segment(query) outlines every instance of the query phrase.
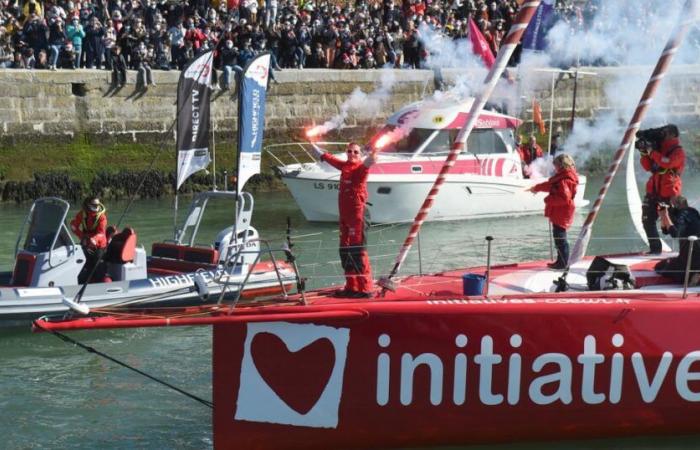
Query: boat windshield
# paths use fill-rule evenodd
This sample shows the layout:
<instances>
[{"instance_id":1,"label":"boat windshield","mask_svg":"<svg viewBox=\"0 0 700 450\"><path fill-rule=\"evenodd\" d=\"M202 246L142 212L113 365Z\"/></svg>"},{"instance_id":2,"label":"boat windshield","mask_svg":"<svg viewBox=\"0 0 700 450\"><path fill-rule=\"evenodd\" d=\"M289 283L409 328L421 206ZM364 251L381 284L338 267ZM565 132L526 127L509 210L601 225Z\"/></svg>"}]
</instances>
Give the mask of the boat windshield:
<instances>
[{"instance_id":1,"label":"boat windshield","mask_svg":"<svg viewBox=\"0 0 700 450\"><path fill-rule=\"evenodd\" d=\"M446 129L438 130L432 129L414 128L405 133L398 132L396 126L388 125L381 130L372 140L373 145L386 134L400 133L404 135L395 142L388 144L381 148L381 153L400 153L413 154L422 148L421 154L432 154L447 153L459 133L459 129ZM508 153L506 142L512 141L513 132L509 129L474 129L468 139L467 147L471 153L481 154L502 153Z\"/></svg>"},{"instance_id":2,"label":"boat windshield","mask_svg":"<svg viewBox=\"0 0 700 450\"><path fill-rule=\"evenodd\" d=\"M37 253L47 252L51 250L51 245L57 232L59 234L55 248L72 245L72 241L63 222L66 213L65 208L61 204L50 202L38 202L35 205L30 220L27 235L24 243L23 250L30 252Z\"/></svg>"}]
</instances>

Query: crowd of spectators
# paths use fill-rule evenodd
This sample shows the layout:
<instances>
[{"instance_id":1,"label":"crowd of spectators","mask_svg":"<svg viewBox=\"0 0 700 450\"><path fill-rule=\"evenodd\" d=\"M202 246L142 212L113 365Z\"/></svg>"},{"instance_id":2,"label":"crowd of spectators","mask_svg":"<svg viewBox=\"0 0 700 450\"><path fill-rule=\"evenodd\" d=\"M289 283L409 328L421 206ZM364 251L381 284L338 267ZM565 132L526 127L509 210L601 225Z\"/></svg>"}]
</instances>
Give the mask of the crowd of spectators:
<instances>
[{"instance_id":1,"label":"crowd of spectators","mask_svg":"<svg viewBox=\"0 0 700 450\"><path fill-rule=\"evenodd\" d=\"M180 69L199 52L216 47L216 67L227 70L223 82L227 84L233 66L243 67L258 51L271 50L274 68L337 68L344 69L386 67L420 68L426 54L418 35L419 27L423 22L454 38L467 37L469 16L476 21L495 54L517 11L517 0L355 0L348 2L319 0L0 0L0 68L59 69L89 68L94 69L135 69L149 75L151 69ZM584 21L597 2L590 0L583 7L573 0L557 0L557 9L565 19Z\"/></svg>"}]
</instances>

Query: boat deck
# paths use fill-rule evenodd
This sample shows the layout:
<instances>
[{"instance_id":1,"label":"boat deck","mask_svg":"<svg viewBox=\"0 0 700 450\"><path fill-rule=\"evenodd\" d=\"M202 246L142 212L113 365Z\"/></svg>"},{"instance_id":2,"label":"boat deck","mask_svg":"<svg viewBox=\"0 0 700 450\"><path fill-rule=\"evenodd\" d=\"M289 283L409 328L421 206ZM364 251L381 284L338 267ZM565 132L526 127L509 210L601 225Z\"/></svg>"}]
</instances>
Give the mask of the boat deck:
<instances>
[{"instance_id":1,"label":"boat deck","mask_svg":"<svg viewBox=\"0 0 700 450\"><path fill-rule=\"evenodd\" d=\"M547 261L536 261L519 264L492 266L488 288L488 298L517 297L526 297L531 295L555 292L557 279L562 276L563 271L547 269ZM464 296L462 276L468 273L484 275L486 267L476 267L437 274L408 276L400 279L396 292L386 292L383 299L387 301L411 301L428 299L458 299L465 298L476 299L484 296ZM659 293L673 295L682 293L683 286L666 277L654 273L654 267L658 261L676 255L675 253L665 253L661 255L625 255L605 257L611 263L627 266L635 283L635 288L626 290L609 290L617 296L622 292L629 294ZM567 294L592 294L587 285L586 273L592 262L593 258L586 258L572 266L566 280L569 287ZM335 289L323 289L307 293L306 300L313 304L337 303L339 299L334 296ZM687 293L694 296L700 293L700 286L688 287ZM600 296L600 291L596 291L596 296ZM357 302L356 298L347 300Z\"/></svg>"}]
</instances>

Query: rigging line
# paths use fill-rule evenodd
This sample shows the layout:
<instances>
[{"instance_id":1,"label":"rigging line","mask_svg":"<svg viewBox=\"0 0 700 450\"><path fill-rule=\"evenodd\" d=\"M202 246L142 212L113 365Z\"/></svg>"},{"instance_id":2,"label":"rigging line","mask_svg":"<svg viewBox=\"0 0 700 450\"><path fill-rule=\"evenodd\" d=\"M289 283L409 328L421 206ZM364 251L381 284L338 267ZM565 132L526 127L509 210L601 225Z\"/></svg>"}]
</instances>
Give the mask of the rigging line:
<instances>
[{"instance_id":1,"label":"rigging line","mask_svg":"<svg viewBox=\"0 0 700 450\"><path fill-rule=\"evenodd\" d=\"M89 353L93 353L117 364L123 367L133 371L151 380L163 385L200 403L212 409L214 408L213 402L201 398L175 386L163 380L159 379L136 368L125 363L98 350L93 347L84 344L69 337L57 331L48 329L43 327L40 320L35 320L34 324L41 329L50 333L67 343L69 343L79 347L85 350Z\"/></svg>"},{"instance_id":2,"label":"rigging line","mask_svg":"<svg viewBox=\"0 0 700 450\"><path fill-rule=\"evenodd\" d=\"M130 197L126 207L119 218L116 225L117 229L120 227L123 220L126 216L134 202L137 194L143 186L146 180L146 176L143 176ZM74 298L74 302L80 302L89 282L92 278L98 267L103 260L107 252L104 252L98 261L92 268L85 282ZM158 157L165 147L167 141L163 140L160 146L156 151L146 171L147 174L152 171ZM176 115L167 131L166 129L165 135L170 134L178 121L178 117L184 108L185 104L184 101L182 107L176 111ZM196 82L198 83L205 70L206 65L202 67L197 75ZM213 50L210 57L212 65L213 63ZM190 91L188 97L192 95ZM183 70L187 70L186 66ZM196 57L193 61L197 59Z\"/></svg>"}]
</instances>

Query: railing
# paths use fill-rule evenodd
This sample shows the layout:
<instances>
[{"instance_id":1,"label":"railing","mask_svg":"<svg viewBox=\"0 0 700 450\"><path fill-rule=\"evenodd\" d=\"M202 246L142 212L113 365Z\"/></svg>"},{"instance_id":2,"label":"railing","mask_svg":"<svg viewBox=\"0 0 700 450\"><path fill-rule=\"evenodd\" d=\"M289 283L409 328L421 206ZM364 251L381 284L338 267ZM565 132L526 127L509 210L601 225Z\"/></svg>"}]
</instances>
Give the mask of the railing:
<instances>
[{"instance_id":1,"label":"railing","mask_svg":"<svg viewBox=\"0 0 700 450\"><path fill-rule=\"evenodd\" d=\"M274 252L282 252L286 255L288 260L293 256L288 248L272 249L268 240L259 239L255 241L265 248L256 250L245 250L245 245L235 242L229 245L227 252L228 256L224 263L224 272L219 275L214 281L222 285L217 305L222 304L225 298L227 289L234 284L238 287L235 297L232 302L230 308L235 308L240 300L244 290L249 280L254 268L260 261L263 254L268 254L275 271L278 284L282 293L282 297L286 299L288 295L282 275L277 261L274 256ZM253 262L250 265L242 282L238 283L230 282L237 267L245 268L246 261L245 254L251 254L255 255ZM302 303L306 303L303 288L304 284L299 274L296 264L291 264L295 274L295 280L298 292L301 296Z\"/></svg>"},{"instance_id":2,"label":"railing","mask_svg":"<svg viewBox=\"0 0 700 450\"><path fill-rule=\"evenodd\" d=\"M305 142L291 142L287 143L270 144L263 149L275 162L277 166L283 166L295 164L304 169L306 164L314 164L316 161L309 149L311 143ZM428 153L423 152L418 154L411 152L388 152L380 153L380 158L394 158L402 160L410 159L417 157L430 161L443 162L449 151L448 147L443 151L432 151ZM347 142L315 142L315 144L333 153L341 151L347 144ZM506 155L507 153L480 154L482 158L491 155ZM467 156L473 157L473 155L469 154Z\"/></svg>"}]
</instances>

